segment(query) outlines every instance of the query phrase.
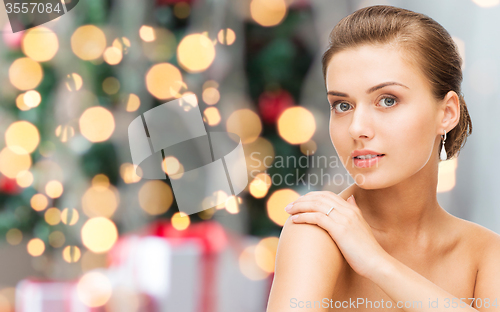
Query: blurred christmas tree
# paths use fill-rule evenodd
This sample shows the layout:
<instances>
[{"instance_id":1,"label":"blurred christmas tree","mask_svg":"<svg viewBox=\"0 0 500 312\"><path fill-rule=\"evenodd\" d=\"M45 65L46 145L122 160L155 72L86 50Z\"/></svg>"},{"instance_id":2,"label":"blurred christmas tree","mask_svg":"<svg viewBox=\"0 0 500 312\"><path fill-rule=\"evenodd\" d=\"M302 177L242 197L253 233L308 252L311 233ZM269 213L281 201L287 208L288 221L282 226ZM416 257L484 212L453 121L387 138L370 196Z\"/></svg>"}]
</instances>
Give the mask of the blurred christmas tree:
<instances>
[{"instance_id":1,"label":"blurred christmas tree","mask_svg":"<svg viewBox=\"0 0 500 312\"><path fill-rule=\"evenodd\" d=\"M169 205L150 214L148 221L171 218L178 211L168 178L158 190L157 184L139 180L131 173L133 169L124 139L118 135L111 137L116 125L129 123L132 118L166 101L150 86L144 86L144 74L158 64L172 64L184 75L190 74L176 56L177 43L187 36L193 11L198 3L188 1L158 0L154 3L88 0L79 2L77 13L72 14L72 23L65 27L61 19L56 26L59 37L49 28L33 28L33 32L45 32L46 40L42 43L28 42L30 31L6 37L0 58L15 73L16 62L26 60L26 64L19 66L20 75L10 74L3 87L1 129L5 135L5 146L0 155L0 235L12 244L20 243L22 232L42 240L48 249L57 249L64 245L81 247L85 244L78 230L88 218L120 216L125 205L142 205L139 184L158 191L169 198L155 205ZM290 6L278 24L271 26L254 18L245 20L240 40L244 41L244 68L253 107L263 124L260 136L271 143L276 157L299 156L304 154L298 143L290 143L278 133L277 122L282 113L299 102L301 85L313 59L301 36L297 35L304 26L312 23L312 12L307 3L300 0L300 5ZM271 184L267 187L265 197L245 192L240 195L249 209L250 234L262 236L278 235L282 226L269 217L265 207L272 193L284 186ZM304 173L307 169L281 166L268 168L267 175L294 176ZM20 156L9 150L8 145L33 146L33 150ZM127 8L145 13L147 21L116 12L126 12ZM229 45L232 29L212 39ZM211 215L204 212L190 216L192 223L208 219ZM120 234L124 231L123 218L116 217L114 221ZM69 96L76 102L61 104L61 96ZM215 84L224 85L225 80L204 84L203 91ZM27 128L20 124L17 131L13 126L16 121L29 123ZM69 262L77 261L74 248ZM33 136L26 136L26 129L34 129ZM204 116L207 123L211 122L206 109ZM55 51L51 56L43 55L48 50ZM204 101L210 106L210 102L208 94ZM133 29L132 23L143 25ZM180 86L176 92L188 90ZM42 73L36 79L37 70Z\"/></svg>"}]
</instances>

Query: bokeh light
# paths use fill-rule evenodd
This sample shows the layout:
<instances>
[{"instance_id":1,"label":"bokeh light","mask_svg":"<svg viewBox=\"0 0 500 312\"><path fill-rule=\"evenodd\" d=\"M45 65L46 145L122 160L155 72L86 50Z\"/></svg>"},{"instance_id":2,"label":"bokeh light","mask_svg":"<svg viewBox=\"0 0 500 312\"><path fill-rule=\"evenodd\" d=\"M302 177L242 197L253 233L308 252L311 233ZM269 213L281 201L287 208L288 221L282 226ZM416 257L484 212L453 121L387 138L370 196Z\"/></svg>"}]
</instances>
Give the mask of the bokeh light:
<instances>
[{"instance_id":1,"label":"bokeh light","mask_svg":"<svg viewBox=\"0 0 500 312\"><path fill-rule=\"evenodd\" d=\"M115 243L118 237L118 232L115 224L110 220L104 217L95 217L90 219L86 221L82 227L81 232L82 241L85 247L92 251L96 253L100 253L107 252Z\"/></svg>"},{"instance_id":2,"label":"bokeh light","mask_svg":"<svg viewBox=\"0 0 500 312\"><path fill-rule=\"evenodd\" d=\"M231 29L229 28L225 29L221 29L218 33L217 37L219 42L222 44L231 45L235 42L236 36L235 32Z\"/></svg>"},{"instance_id":3,"label":"bokeh light","mask_svg":"<svg viewBox=\"0 0 500 312\"><path fill-rule=\"evenodd\" d=\"M82 197L82 207L83 211L87 216L92 217L100 216L107 217L111 217L117 209L119 202L119 194L117 189L113 186L108 184L107 186L99 185L93 185L86 191Z\"/></svg>"},{"instance_id":4,"label":"bokeh light","mask_svg":"<svg viewBox=\"0 0 500 312\"><path fill-rule=\"evenodd\" d=\"M217 88L212 87L208 87L203 90L202 97L204 102L209 105L213 105L217 103L218 102L220 98L220 94Z\"/></svg>"},{"instance_id":5,"label":"bokeh light","mask_svg":"<svg viewBox=\"0 0 500 312\"><path fill-rule=\"evenodd\" d=\"M56 128L55 133L55 134L61 141L62 142L66 142L75 135L74 129L72 126L64 125L60 125Z\"/></svg>"},{"instance_id":6,"label":"bokeh light","mask_svg":"<svg viewBox=\"0 0 500 312\"><path fill-rule=\"evenodd\" d=\"M61 213L59 209L55 207L54 207L47 209L44 215L45 220L47 223L48 224L53 226L59 224L61 220Z\"/></svg>"},{"instance_id":7,"label":"bokeh light","mask_svg":"<svg viewBox=\"0 0 500 312\"><path fill-rule=\"evenodd\" d=\"M243 144L247 144L255 141L259 136L262 131L262 123L258 114L253 111L249 109L245 108L234 111L228 118L226 124L227 132L236 134L240 137Z\"/></svg>"},{"instance_id":8,"label":"bokeh light","mask_svg":"<svg viewBox=\"0 0 500 312\"><path fill-rule=\"evenodd\" d=\"M101 57L106 46L106 39L105 35L101 29L94 25L84 25L75 30L75 31L71 37L71 45L72 49L76 56L83 60L94 60Z\"/></svg>"},{"instance_id":9,"label":"bokeh light","mask_svg":"<svg viewBox=\"0 0 500 312\"><path fill-rule=\"evenodd\" d=\"M120 166L120 174L125 183L128 184L139 182L141 180L142 170L141 168L133 164L129 163L125 163ZM137 173L139 174L136 174L136 168L137 169Z\"/></svg>"},{"instance_id":10,"label":"bokeh light","mask_svg":"<svg viewBox=\"0 0 500 312\"><path fill-rule=\"evenodd\" d=\"M57 35L51 30L45 27L38 26L27 30L24 35L22 43L22 49L24 54L34 60L38 62L43 62L51 60L54 57L58 50L59 46Z\"/></svg>"},{"instance_id":11,"label":"bokeh light","mask_svg":"<svg viewBox=\"0 0 500 312\"><path fill-rule=\"evenodd\" d=\"M272 237L263 238L257 245L255 249L256 262L259 267L265 271L269 273L273 273L275 268L275 262L279 238L274 236Z\"/></svg>"},{"instance_id":12,"label":"bokeh light","mask_svg":"<svg viewBox=\"0 0 500 312\"><path fill-rule=\"evenodd\" d=\"M102 85L103 91L109 95L112 95L117 93L118 92L120 88L120 84L119 80L114 77L108 77L103 81Z\"/></svg>"},{"instance_id":13,"label":"bokeh light","mask_svg":"<svg viewBox=\"0 0 500 312\"><path fill-rule=\"evenodd\" d=\"M268 173L260 173L255 176L255 178L250 182L249 187L249 191L252 196L256 198L261 198L265 197L271 185L271 179Z\"/></svg>"},{"instance_id":14,"label":"bokeh light","mask_svg":"<svg viewBox=\"0 0 500 312\"><path fill-rule=\"evenodd\" d=\"M281 189L272 193L267 202L266 205L268 217L279 226L283 226L290 215L284 210L287 205L299 198L300 195L292 189Z\"/></svg>"},{"instance_id":15,"label":"bokeh light","mask_svg":"<svg viewBox=\"0 0 500 312\"><path fill-rule=\"evenodd\" d=\"M301 144L300 147L301 152L305 155L314 155L317 149L317 145L315 141L311 139L311 140Z\"/></svg>"},{"instance_id":16,"label":"bokeh light","mask_svg":"<svg viewBox=\"0 0 500 312\"><path fill-rule=\"evenodd\" d=\"M70 91L76 91L80 90L83 84L83 80L80 75L76 73L71 73L73 74L68 74L66 77L66 83L65 81L66 88Z\"/></svg>"},{"instance_id":17,"label":"bokeh light","mask_svg":"<svg viewBox=\"0 0 500 312\"><path fill-rule=\"evenodd\" d=\"M57 198L61 196L63 192L63 187L62 183L56 180L52 180L47 183L45 187L45 191L48 196L52 198Z\"/></svg>"},{"instance_id":18,"label":"bokeh light","mask_svg":"<svg viewBox=\"0 0 500 312\"><path fill-rule=\"evenodd\" d=\"M247 168L248 173L253 175L254 177L256 172L264 171L268 168L271 167L274 161L275 154L273 145L270 141L262 137L259 137L253 142L245 145L244 151Z\"/></svg>"},{"instance_id":19,"label":"bokeh light","mask_svg":"<svg viewBox=\"0 0 500 312\"><path fill-rule=\"evenodd\" d=\"M34 257L37 257L43 254L45 250L45 244L41 239L37 238L32 238L27 244L27 250L30 255Z\"/></svg>"},{"instance_id":20,"label":"bokeh light","mask_svg":"<svg viewBox=\"0 0 500 312\"><path fill-rule=\"evenodd\" d=\"M38 130L34 125L27 121L16 121L10 125L7 129L5 133L5 140L6 144L11 150L17 154L31 153L36 149L40 141L40 136Z\"/></svg>"},{"instance_id":21,"label":"bokeh light","mask_svg":"<svg viewBox=\"0 0 500 312\"><path fill-rule=\"evenodd\" d=\"M128 49L131 47L131 43L129 39L126 37L119 37L121 38L117 38L113 41L112 46L119 49L122 53L122 54L126 54L128 53Z\"/></svg>"},{"instance_id":22,"label":"bokeh light","mask_svg":"<svg viewBox=\"0 0 500 312\"><path fill-rule=\"evenodd\" d=\"M250 4L250 13L253 20L262 26L267 27L274 26L278 24L285 18L287 11L287 6L284 0L252 0Z\"/></svg>"},{"instance_id":23,"label":"bokeh light","mask_svg":"<svg viewBox=\"0 0 500 312\"><path fill-rule=\"evenodd\" d=\"M488 8L496 6L500 3L500 0L472 0L475 4L479 6L479 7Z\"/></svg>"},{"instance_id":24,"label":"bokeh light","mask_svg":"<svg viewBox=\"0 0 500 312\"><path fill-rule=\"evenodd\" d=\"M35 194L31 197L30 202L32 208L37 211L43 211L48 205L48 201L47 197L44 194L38 193L36 194Z\"/></svg>"},{"instance_id":25,"label":"bokeh light","mask_svg":"<svg viewBox=\"0 0 500 312\"><path fill-rule=\"evenodd\" d=\"M108 277L102 273L96 271L92 271L83 275L80 279L77 285L77 291L78 297L83 303L89 307L97 307L105 305L111 297L112 293L112 285Z\"/></svg>"},{"instance_id":26,"label":"bokeh light","mask_svg":"<svg viewBox=\"0 0 500 312\"><path fill-rule=\"evenodd\" d=\"M278 131L281 137L290 144L300 144L309 141L316 131L316 122L312 113L304 107L294 106L283 111L278 120Z\"/></svg>"},{"instance_id":27,"label":"bokeh light","mask_svg":"<svg viewBox=\"0 0 500 312\"><path fill-rule=\"evenodd\" d=\"M211 126L215 126L219 124L221 120L221 117L218 109L216 108L218 107L209 107L205 109L203 113L205 121Z\"/></svg>"},{"instance_id":28,"label":"bokeh light","mask_svg":"<svg viewBox=\"0 0 500 312\"><path fill-rule=\"evenodd\" d=\"M177 230L181 231L186 229L190 224L190 217L186 214L183 212L177 212L175 213L174 213L171 219L172 226Z\"/></svg>"},{"instance_id":29,"label":"bokeh light","mask_svg":"<svg viewBox=\"0 0 500 312\"><path fill-rule=\"evenodd\" d=\"M11 245L17 245L20 243L21 243L23 237L22 233L19 229L15 228L11 229L8 230L6 234L6 241Z\"/></svg>"},{"instance_id":30,"label":"bokeh light","mask_svg":"<svg viewBox=\"0 0 500 312\"><path fill-rule=\"evenodd\" d=\"M225 207L225 202L229 196L223 191L220 190L213 193L209 196L205 197L203 201L202 202L202 206L205 207L214 207L217 209L224 209ZM219 201L219 204L215 204L218 203Z\"/></svg>"},{"instance_id":31,"label":"bokeh light","mask_svg":"<svg viewBox=\"0 0 500 312\"><path fill-rule=\"evenodd\" d=\"M215 57L215 48L211 40L206 36L202 34L190 34L183 38L179 44L177 50L177 56L180 64L187 72L200 72L205 70L212 64Z\"/></svg>"},{"instance_id":32,"label":"bokeh light","mask_svg":"<svg viewBox=\"0 0 500 312\"><path fill-rule=\"evenodd\" d=\"M177 158L173 156L166 156L162 162L162 169L165 173L169 175L173 175L179 172L181 165Z\"/></svg>"},{"instance_id":33,"label":"bokeh light","mask_svg":"<svg viewBox=\"0 0 500 312\"><path fill-rule=\"evenodd\" d=\"M104 61L110 65L116 65L120 63L122 59L123 55L121 50L113 46L106 48L103 55Z\"/></svg>"},{"instance_id":34,"label":"bokeh light","mask_svg":"<svg viewBox=\"0 0 500 312\"><path fill-rule=\"evenodd\" d=\"M231 214L235 214L239 212L239 203L238 201L239 197L232 195L228 197L225 202L225 210Z\"/></svg>"},{"instance_id":35,"label":"bokeh light","mask_svg":"<svg viewBox=\"0 0 500 312\"><path fill-rule=\"evenodd\" d=\"M42 68L40 64L28 57L24 57L18 59L13 62L9 69L9 79L13 86L20 90L28 90L35 89L39 85L42 80L43 76L43 72Z\"/></svg>"},{"instance_id":36,"label":"bokeh light","mask_svg":"<svg viewBox=\"0 0 500 312\"><path fill-rule=\"evenodd\" d=\"M34 180L33 174L28 170L23 170L25 171L20 171L16 176L16 181L19 186L23 188L25 188L31 186Z\"/></svg>"},{"instance_id":37,"label":"bokeh light","mask_svg":"<svg viewBox=\"0 0 500 312\"><path fill-rule=\"evenodd\" d=\"M32 108L32 107L27 106L25 102L24 97L25 93L22 93L18 95L16 99L16 106L22 111L26 111Z\"/></svg>"},{"instance_id":38,"label":"bokeh light","mask_svg":"<svg viewBox=\"0 0 500 312\"><path fill-rule=\"evenodd\" d=\"M65 208L61 213L61 221L65 224L70 225L75 225L79 218L79 214L77 210L73 208Z\"/></svg>"},{"instance_id":39,"label":"bokeh light","mask_svg":"<svg viewBox=\"0 0 500 312\"><path fill-rule=\"evenodd\" d=\"M31 108L37 107L41 102L41 96L39 92L35 90L32 90L25 92L23 98L25 105Z\"/></svg>"},{"instance_id":40,"label":"bokeh light","mask_svg":"<svg viewBox=\"0 0 500 312\"><path fill-rule=\"evenodd\" d=\"M81 253L80 249L76 246L67 246L63 249L62 254L62 256L65 261L69 263L73 263L77 262L80 258L81 257Z\"/></svg>"},{"instance_id":41,"label":"bokeh light","mask_svg":"<svg viewBox=\"0 0 500 312\"><path fill-rule=\"evenodd\" d=\"M159 180L154 180L145 182L140 189L138 195L139 203L142 209L147 213L151 215L159 215L165 213L169 209L173 202L173 193L171 187L167 184Z\"/></svg>"},{"instance_id":42,"label":"bokeh light","mask_svg":"<svg viewBox=\"0 0 500 312\"><path fill-rule=\"evenodd\" d=\"M152 66L148 71L146 75L146 86L149 92L154 96L159 99L164 100L173 98L177 95L184 83L182 79L181 72L174 65L167 63L161 63Z\"/></svg>"},{"instance_id":43,"label":"bokeh light","mask_svg":"<svg viewBox=\"0 0 500 312\"><path fill-rule=\"evenodd\" d=\"M81 116L79 120L80 131L85 138L92 142L101 142L107 140L111 136L114 131L115 127L115 123L114 118L110 111L109 111L103 107L98 106L94 107L91 107L85 110Z\"/></svg>"},{"instance_id":44,"label":"bokeh light","mask_svg":"<svg viewBox=\"0 0 500 312\"><path fill-rule=\"evenodd\" d=\"M133 112L137 110L140 106L140 100L138 96L132 93L128 96L128 98L126 106L126 111L129 112Z\"/></svg>"},{"instance_id":45,"label":"bokeh light","mask_svg":"<svg viewBox=\"0 0 500 312\"><path fill-rule=\"evenodd\" d=\"M252 245L247 247L240 253L239 258L239 266L240 270L248 279L253 280L261 280L266 278L269 274L269 273L260 268L258 264L257 265L255 250L256 252L256 245Z\"/></svg>"},{"instance_id":46,"label":"bokeh light","mask_svg":"<svg viewBox=\"0 0 500 312\"><path fill-rule=\"evenodd\" d=\"M139 30L139 34L141 39L147 42L150 42L155 40L156 38L154 28L150 26L143 25Z\"/></svg>"},{"instance_id":47,"label":"bokeh light","mask_svg":"<svg viewBox=\"0 0 500 312\"><path fill-rule=\"evenodd\" d=\"M0 153L0 173L1 173L9 178L13 179L17 177L20 172L28 170L31 166L31 156L28 154L18 154L13 151L8 147L4 147Z\"/></svg>"}]
</instances>

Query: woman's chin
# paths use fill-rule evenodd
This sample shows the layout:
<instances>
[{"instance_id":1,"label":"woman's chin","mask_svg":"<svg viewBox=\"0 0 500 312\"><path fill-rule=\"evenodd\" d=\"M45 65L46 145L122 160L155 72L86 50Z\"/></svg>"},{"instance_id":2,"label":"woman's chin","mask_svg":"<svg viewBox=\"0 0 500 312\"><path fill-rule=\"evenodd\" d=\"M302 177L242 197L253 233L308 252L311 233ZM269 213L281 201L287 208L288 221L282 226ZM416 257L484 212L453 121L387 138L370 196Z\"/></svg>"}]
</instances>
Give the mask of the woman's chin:
<instances>
[{"instance_id":1,"label":"woman's chin","mask_svg":"<svg viewBox=\"0 0 500 312\"><path fill-rule=\"evenodd\" d=\"M354 179L355 184L364 189L378 189L386 187L387 182L387 178L381 177L383 176L374 172L364 173L355 172L353 173L355 174L351 173L351 177Z\"/></svg>"}]
</instances>

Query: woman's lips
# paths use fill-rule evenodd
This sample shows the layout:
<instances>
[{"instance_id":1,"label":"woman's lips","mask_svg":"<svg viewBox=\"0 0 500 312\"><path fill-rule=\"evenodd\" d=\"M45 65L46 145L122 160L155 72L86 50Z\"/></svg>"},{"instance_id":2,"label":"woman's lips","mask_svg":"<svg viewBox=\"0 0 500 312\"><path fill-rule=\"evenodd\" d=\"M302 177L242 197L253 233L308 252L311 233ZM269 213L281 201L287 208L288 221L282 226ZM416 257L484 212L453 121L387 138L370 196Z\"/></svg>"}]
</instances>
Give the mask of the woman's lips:
<instances>
[{"instance_id":1,"label":"woman's lips","mask_svg":"<svg viewBox=\"0 0 500 312\"><path fill-rule=\"evenodd\" d=\"M370 158L371 159L360 159L353 157L353 161L355 166L361 168L367 168L372 166L378 163L385 155L384 153L383 155Z\"/></svg>"}]
</instances>

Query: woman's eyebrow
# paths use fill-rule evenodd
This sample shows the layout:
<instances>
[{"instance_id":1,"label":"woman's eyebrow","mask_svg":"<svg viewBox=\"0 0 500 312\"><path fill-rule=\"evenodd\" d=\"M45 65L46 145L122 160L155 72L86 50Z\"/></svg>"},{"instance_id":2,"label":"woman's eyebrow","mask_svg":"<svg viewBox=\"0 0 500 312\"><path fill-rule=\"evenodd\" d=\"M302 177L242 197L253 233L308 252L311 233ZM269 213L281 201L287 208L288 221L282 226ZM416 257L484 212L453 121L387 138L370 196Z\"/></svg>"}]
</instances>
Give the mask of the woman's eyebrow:
<instances>
[{"instance_id":1,"label":"woman's eyebrow","mask_svg":"<svg viewBox=\"0 0 500 312\"><path fill-rule=\"evenodd\" d=\"M390 85L398 85L406 88L409 89L409 87L397 82L385 82L370 88L365 92L368 94L369 94L377 90ZM327 94L330 95L342 97L349 97L349 95L348 94L336 91L328 91Z\"/></svg>"}]
</instances>

